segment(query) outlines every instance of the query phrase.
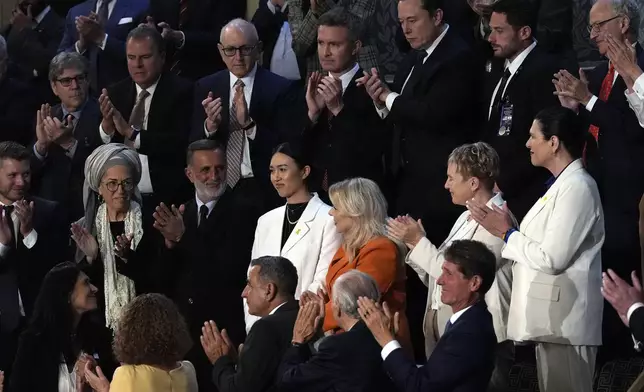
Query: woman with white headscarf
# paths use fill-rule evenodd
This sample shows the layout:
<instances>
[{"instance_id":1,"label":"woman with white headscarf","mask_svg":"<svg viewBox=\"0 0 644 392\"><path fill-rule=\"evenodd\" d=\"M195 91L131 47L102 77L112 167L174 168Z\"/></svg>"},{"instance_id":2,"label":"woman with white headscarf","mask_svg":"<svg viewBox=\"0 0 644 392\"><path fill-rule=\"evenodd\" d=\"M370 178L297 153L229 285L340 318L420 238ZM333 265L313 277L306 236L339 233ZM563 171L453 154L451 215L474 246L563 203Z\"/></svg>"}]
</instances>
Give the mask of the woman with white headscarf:
<instances>
[{"instance_id":1,"label":"woman with white headscarf","mask_svg":"<svg viewBox=\"0 0 644 392\"><path fill-rule=\"evenodd\" d=\"M107 327L113 328L122 310L138 293L145 291L142 287L147 279L142 248L147 248L143 230L140 197L137 190L137 186L141 177L141 163L137 152L122 144L113 143L100 146L87 158L85 165L85 179L84 190L85 216L71 226L71 233L76 246L76 261L89 264L88 274L93 282L99 287L99 293L104 293L104 302L99 300L99 307L103 302Z\"/></svg>"}]
</instances>

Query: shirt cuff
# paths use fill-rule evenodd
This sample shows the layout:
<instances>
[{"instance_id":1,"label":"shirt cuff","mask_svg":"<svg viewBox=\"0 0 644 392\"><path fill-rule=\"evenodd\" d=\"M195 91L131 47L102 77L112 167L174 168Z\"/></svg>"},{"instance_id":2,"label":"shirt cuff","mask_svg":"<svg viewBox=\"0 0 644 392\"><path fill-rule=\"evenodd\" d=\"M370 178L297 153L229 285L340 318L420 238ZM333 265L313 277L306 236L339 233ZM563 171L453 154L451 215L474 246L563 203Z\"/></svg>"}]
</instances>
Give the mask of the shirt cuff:
<instances>
[{"instance_id":1,"label":"shirt cuff","mask_svg":"<svg viewBox=\"0 0 644 392\"><path fill-rule=\"evenodd\" d=\"M179 44L178 49L182 49L185 45L186 37L184 32L183 31L179 31L179 34L180 32L182 36L180 46Z\"/></svg>"},{"instance_id":2,"label":"shirt cuff","mask_svg":"<svg viewBox=\"0 0 644 392\"><path fill-rule=\"evenodd\" d=\"M395 340L393 340L385 345L383 348L381 352L381 356L383 360L384 361L391 353L397 349L401 348L401 346L399 342Z\"/></svg>"},{"instance_id":3,"label":"shirt cuff","mask_svg":"<svg viewBox=\"0 0 644 392\"><path fill-rule=\"evenodd\" d=\"M23 238L23 243L27 249L30 249L34 247L37 241L38 237L38 235L36 231L32 229L32 230L28 235Z\"/></svg>"},{"instance_id":4,"label":"shirt cuff","mask_svg":"<svg viewBox=\"0 0 644 392\"><path fill-rule=\"evenodd\" d=\"M585 107L588 112L592 112L594 106L598 99L597 96L593 95L586 106Z\"/></svg>"},{"instance_id":5,"label":"shirt cuff","mask_svg":"<svg viewBox=\"0 0 644 392\"><path fill-rule=\"evenodd\" d=\"M634 348L637 352L641 352L642 348L642 342L638 341L632 334L631 336L632 340L634 344Z\"/></svg>"},{"instance_id":6,"label":"shirt cuff","mask_svg":"<svg viewBox=\"0 0 644 392\"><path fill-rule=\"evenodd\" d=\"M106 134L103 129L102 124L100 125L99 126L99 131L101 139L104 144L107 144L111 142L112 136L113 135Z\"/></svg>"},{"instance_id":7,"label":"shirt cuff","mask_svg":"<svg viewBox=\"0 0 644 392\"><path fill-rule=\"evenodd\" d=\"M101 50L104 50L105 48L108 37L108 34L106 33L104 38L102 42L98 45Z\"/></svg>"},{"instance_id":8,"label":"shirt cuff","mask_svg":"<svg viewBox=\"0 0 644 392\"><path fill-rule=\"evenodd\" d=\"M5 245L1 243L0 244L0 258L5 258L8 253L10 249L10 247Z\"/></svg>"},{"instance_id":9,"label":"shirt cuff","mask_svg":"<svg viewBox=\"0 0 644 392\"><path fill-rule=\"evenodd\" d=\"M274 4L273 4L271 0L268 0L267 2L267 6L271 13L275 14L276 12L276 8Z\"/></svg>"},{"instance_id":10,"label":"shirt cuff","mask_svg":"<svg viewBox=\"0 0 644 392\"><path fill-rule=\"evenodd\" d=\"M206 126L206 122L204 119L204 127L205 137L208 138L214 135L217 131L217 129L214 130L216 131L209 132Z\"/></svg>"},{"instance_id":11,"label":"shirt cuff","mask_svg":"<svg viewBox=\"0 0 644 392\"><path fill-rule=\"evenodd\" d=\"M385 119L387 117L389 113L389 109L387 109L387 107L382 108L378 108L374 103L375 108L381 119Z\"/></svg>"},{"instance_id":12,"label":"shirt cuff","mask_svg":"<svg viewBox=\"0 0 644 392\"><path fill-rule=\"evenodd\" d=\"M254 140L256 135L256 130L257 126L256 125L246 131L246 137L251 140Z\"/></svg>"},{"instance_id":13,"label":"shirt cuff","mask_svg":"<svg viewBox=\"0 0 644 392\"><path fill-rule=\"evenodd\" d=\"M630 325L630 319L632 315L635 311L636 310L641 307L644 307L644 303L638 302L637 302L632 305L629 308L626 315L629 323Z\"/></svg>"},{"instance_id":14,"label":"shirt cuff","mask_svg":"<svg viewBox=\"0 0 644 392\"><path fill-rule=\"evenodd\" d=\"M390 111L396 98L400 95L399 94L394 92L390 92L386 98L385 102L386 108Z\"/></svg>"},{"instance_id":15,"label":"shirt cuff","mask_svg":"<svg viewBox=\"0 0 644 392\"><path fill-rule=\"evenodd\" d=\"M634 83L633 89L640 99L644 99L644 73L638 77Z\"/></svg>"},{"instance_id":16,"label":"shirt cuff","mask_svg":"<svg viewBox=\"0 0 644 392\"><path fill-rule=\"evenodd\" d=\"M45 160L47 155L45 153L45 156L42 155L38 152L36 147L34 143L33 150L34 154L40 161L44 161Z\"/></svg>"},{"instance_id":17,"label":"shirt cuff","mask_svg":"<svg viewBox=\"0 0 644 392\"><path fill-rule=\"evenodd\" d=\"M141 133L139 132L134 141L133 146L136 150L140 149L141 145Z\"/></svg>"},{"instance_id":18,"label":"shirt cuff","mask_svg":"<svg viewBox=\"0 0 644 392\"><path fill-rule=\"evenodd\" d=\"M85 53L85 50L81 51L80 50L79 45L79 41L76 41L75 45L74 46L77 53L81 54L81 55Z\"/></svg>"},{"instance_id":19,"label":"shirt cuff","mask_svg":"<svg viewBox=\"0 0 644 392\"><path fill-rule=\"evenodd\" d=\"M505 234L503 239L506 244L508 242L511 235L512 234L518 230L515 228L510 228Z\"/></svg>"}]
</instances>

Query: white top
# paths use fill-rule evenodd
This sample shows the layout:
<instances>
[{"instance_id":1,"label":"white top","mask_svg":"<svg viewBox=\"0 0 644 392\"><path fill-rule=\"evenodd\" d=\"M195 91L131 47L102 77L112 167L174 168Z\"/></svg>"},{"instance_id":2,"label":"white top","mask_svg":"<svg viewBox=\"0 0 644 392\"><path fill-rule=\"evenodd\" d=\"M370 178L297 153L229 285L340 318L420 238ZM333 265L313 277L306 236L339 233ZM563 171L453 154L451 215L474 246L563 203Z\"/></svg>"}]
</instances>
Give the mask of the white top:
<instances>
[{"instance_id":1,"label":"white top","mask_svg":"<svg viewBox=\"0 0 644 392\"><path fill-rule=\"evenodd\" d=\"M644 129L644 73L638 77L634 84L632 92L626 91L625 90L625 94L631 108L635 113L637 117L639 123Z\"/></svg>"},{"instance_id":2,"label":"white top","mask_svg":"<svg viewBox=\"0 0 644 392\"><path fill-rule=\"evenodd\" d=\"M64 361L59 365L58 391L59 392L76 392L76 368L75 365L72 371L73 372L69 372L67 365Z\"/></svg>"},{"instance_id":3,"label":"white top","mask_svg":"<svg viewBox=\"0 0 644 392\"><path fill-rule=\"evenodd\" d=\"M450 318L450 322L453 324L469 309L471 308L471 305L453 314Z\"/></svg>"}]
</instances>

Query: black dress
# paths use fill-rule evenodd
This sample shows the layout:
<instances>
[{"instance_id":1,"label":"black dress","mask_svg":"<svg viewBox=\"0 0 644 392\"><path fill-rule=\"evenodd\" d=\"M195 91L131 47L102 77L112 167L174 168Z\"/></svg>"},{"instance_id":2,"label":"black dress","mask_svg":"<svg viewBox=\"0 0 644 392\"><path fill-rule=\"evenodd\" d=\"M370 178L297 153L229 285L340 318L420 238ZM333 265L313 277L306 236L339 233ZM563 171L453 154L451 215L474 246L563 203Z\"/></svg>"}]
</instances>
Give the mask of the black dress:
<instances>
[{"instance_id":1,"label":"black dress","mask_svg":"<svg viewBox=\"0 0 644 392\"><path fill-rule=\"evenodd\" d=\"M303 203L291 204L286 204L285 213L283 221L282 235L281 242L281 248L283 248L285 244L308 204L308 202Z\"/></svg>"}]
</instances>

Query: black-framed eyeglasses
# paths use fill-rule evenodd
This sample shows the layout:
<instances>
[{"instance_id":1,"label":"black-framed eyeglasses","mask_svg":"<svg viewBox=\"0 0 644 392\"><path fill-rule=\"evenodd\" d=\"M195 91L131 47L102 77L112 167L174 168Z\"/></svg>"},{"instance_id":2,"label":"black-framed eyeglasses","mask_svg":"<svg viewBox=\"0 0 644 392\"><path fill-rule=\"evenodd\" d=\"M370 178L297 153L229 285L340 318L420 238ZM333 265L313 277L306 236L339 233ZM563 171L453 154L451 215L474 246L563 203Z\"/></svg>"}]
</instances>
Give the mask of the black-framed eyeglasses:
<instances>
[{"instance_id":1,"label":"black-framed eyeglasses","mask_svg":"<svg viewBox=\"0 0 644 392\"><path fill-rule=\"evenodd\" d=\"M67 87L71 86L72 82L72 81L76 81L77 85L83 83L87 81L87 76L86 74L82 74L74 77L68 77L56 79L57 83L58 81L62 86Z\"/></svg>"},{"instance_id":2,"label":"black-framed eyeglasses","mask_svg":"<svg viewBox=\"0 0 644 392\"><path fill-rule=\"evenodd\" d=\"M223 47L222 50L224 54L228 57L233 57L237 51L239 51L241 56L247 56L251 54L255 49L257 45L248 46L244 45L245 46L237 47Z\"/></svg>"},{"instance_id":3,"label":"black-framed eyeglasses","mask_svg":"<svg viewBox=\"0 0 644 392\"><path fill-rule=\"evenodd\" d=\"M112 192L116 192L117 191L119 186L121 186L122 187L124 191L128 192L133 190L134 186L134 184L132 180L126 179L128 180L119 181L121 182L114 180L108 181L104 183L108 191Z\"/></svg>"},{"instance_id":4,"label":"black-framed eyeglasses","mask_svg":"<svg viewBox=\"0 0 644 392\"><path fill-rule=\"evenodd\" d=\"M592 31L599 32L601 28L601 27L605 25L605 24L622 16L623 15L618 15L611 18L607 19L606 20L594 23L587 26L587 29L589 33L594 32Z\"/></svg>"}]
</instances>

